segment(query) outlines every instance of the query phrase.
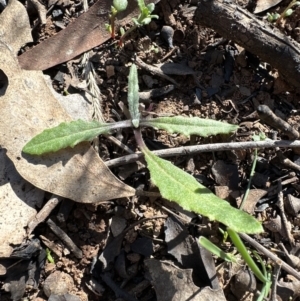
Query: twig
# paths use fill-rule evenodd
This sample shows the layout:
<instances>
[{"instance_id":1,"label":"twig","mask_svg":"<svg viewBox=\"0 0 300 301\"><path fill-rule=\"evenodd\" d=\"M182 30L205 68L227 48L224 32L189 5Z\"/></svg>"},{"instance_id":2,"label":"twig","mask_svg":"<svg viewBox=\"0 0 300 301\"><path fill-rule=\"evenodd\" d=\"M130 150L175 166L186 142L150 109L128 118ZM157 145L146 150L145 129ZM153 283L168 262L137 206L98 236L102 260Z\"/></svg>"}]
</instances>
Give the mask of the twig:
<instances>
[{"instance_id":1,"label":"twig","mask_svg":"<svg viewBox=\"0 0 300 301\"><path fill-rule=\"evenodd\" d=\"M135 56L135 58L134 59L136 64L142 68L146 69L148 71L165 79L171 82L178 87L179 85L175 80L164 73L163 72L160 68L149 65L143 62L139 57Z\"/></svg>"},{"instance_id":2,"label":"twig","mask_svg":"<svg viewBox=\"0 0 300 301\"><path fill-rule=\"evenodd\" d=\"M192 155L204 152L211 152L231 150L245 149L262 148L277 148L275 147L284 148L300 148L300 141L298 140L293 141L287 140L266 140L264 141L235 142L209 144L189 146L153 151L154 154L160 157L170 157L182 155ZM140 159L144 155L140 152L135 154L125 156L105 162L106 166L110 167L114 167L134 162Z\"/></svg>"},{"instance_id":3,"label":"twig","mask_svg":"<svg viewBox=\"0 0 300 301\"><path fill-rule=\"evenodd\" d=\"M51 197L44 206L36 215L33 220L30 221L28 225L27 231L27 235L30 235L36 227L39 224L45 220L50 214L55 207L59 204L62 199L62 198L58 196L52 195Z\"/></svg>"},{"instance_id":4,"label":"twig","mask_svg":"<svg viewBox=\"0 0 300 301\"><path fill-rule=\"evenodd\" d=\"M134 154L134 151L133 151L126 145L119 140L115 137L111 135L105 135L106 138L111 141L119 147L125 151L130 154Z\"/></svg>"},{"instance_id":5,"label":"twig","mask_svg":"<svg viewBox=\"0 0 300 301\"><path fill-rule=\"evenodd\" d=\"M42 235L39 236L40 239L46 247L50 249L53 253L55 253L58 258L61 258L62 256L62 248L59 248L59 246Z\"/></svg>"},{"instance_id":6,"label":"twig","mask_svg":"<svg viewBox=\"0 0 300 301\"><path fill-rule=\"evenodd\" d=\"M61 229L49 218L47 221L47 223L50 228L61 240L72 253L79 259L83 258L82 257L82 251L77 247L69 236Z\"/></svg>"},{"instance_id":7,"label":"twig","mask_svg":"<svg viewBox=\"0 0 300 301\"><path fill-rule=\"evenodd\" d=\"M283 229L286 235L291 246L294 246L295 244L294 238L293 237L290 232L290 227L284 211L283 195L282 188L282 184L280 179L278 182L278 200L276 204L280 211L281 218L283 226Z\"/></svg>"},{"instance_id":8,"label":"twig","mask_svg":"<svg viewBox=\"0 0 300 301\"><path fill-rule=\"evenodd\" d=\"M176 45L175 47L174 47L167 53L165 55L160 61L163 62L164 61L172 55L178 48Z\"/></svg>"},{"instance_id":9,"label":"twig","mask_svg":"<svg viewBox=\"0 0 300 301\"><path fill-rule=\"evenodd\" d=\"M289 159L284 156L283 155L280 151L279 153L278 151L277 156L279 159L281 163L282 164L286 167L294 170L300 171L300 166L296 164Z\"/></svg>"},{"instance_id":10,"label":"twig","mask_svg":"<svg viewBox=\"0 0 300 301\"><path fill-rule=\"evenodd\" d=\"M299 280L300 280L300 274L292 267L286 263L284 262L278 257L260 244L256 242L256 241L246 234L242 233L239 233L240 237L246 241L250 244L256 249L261 252L272 260L278 264L280 264L283 270L284 270Z\"/></svg>"},{"instance_id":11,"label":"twig","mask_svg":"<svg viewBox=\"0 0 300 301\"><path fill-rule=\"evenodd\" d=\"M279 263L275 263L275 266L272 275L272 279L271 294L270 301L277 301L277 296L276 298L277 290L277 283L279 275L281 268L281 264Z\"/></svg>"},{"instance_id":12,"label":"twig","mask_svg":"<svg viewBox=\"0 0 300 301\"><path fill-rule=\"evenodd\" d=\"M259 105L257 109L257 113L258 113L260 119L261 119L267 124L271 126L276 129L281 130L283 134L287 135L290 139L295 139L299 138L299 132L281 118L274 114L272 110L266 105Z\"/></svg>"}]
</instances>

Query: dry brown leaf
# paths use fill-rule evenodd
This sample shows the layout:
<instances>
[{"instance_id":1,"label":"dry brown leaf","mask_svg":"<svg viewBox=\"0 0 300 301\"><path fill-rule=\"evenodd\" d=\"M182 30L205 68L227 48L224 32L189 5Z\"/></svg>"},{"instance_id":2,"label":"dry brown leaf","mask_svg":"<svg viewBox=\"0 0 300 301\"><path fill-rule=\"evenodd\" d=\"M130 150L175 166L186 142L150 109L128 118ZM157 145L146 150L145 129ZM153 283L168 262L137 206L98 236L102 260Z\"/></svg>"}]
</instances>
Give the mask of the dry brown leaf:
<instances>
[{"instance_id":1,"label":"dry brown leaf","mask_svg":"<svg viewBox=\"0 0 300 301\"><path fill-rule=\"evenodd\" d=\"M112 0L99 0L86 12L84 13L71 23L64 29L57 34L44 41L35 47L24 53L18 57L19 62L23 69L32 70L44 70L56 65L72 59L80 54L89 50L101 44L110 39L110 34L106 29L105 25L109 20L108 16L113 2ZM126 24L131 22L132 17L136 17L139 13L138 5L136 1L128 1L128 5L126 10L118 14L118 25L124 26ZM145 4L156 3L160 0L145 0Z\"/></svg>"},{"instance_id":2,"label":"dry brown leaf","mask_svg":"<svg viewBox=\"0 0 300 301\"><path fill-rule=\"evenodd\" d=\"M1 33L0 38L1 42L5 43L11 47L15 53L25 44L33 41L31 34L31 30L29 21L27 13L25 7L19 1L13 0L8 2L8 4L4 11L0 15L0 31Z\"/></svg>"},{"instance_id":3,"label":"dry brown leaf","mask_svg":"<svg viewBox=\"0 0 300 301\"><path fill-rule=\"evenodd\" d=\"M0 80L3 84L0 88L1 99L0 104L1 115L0 120L0 144L7 149L7 154L22 177L37 187L41 189L63 197L69 198L78 202L91 203L135 195L135 190L131 187L126 185L115 177L105 165L94 150L88 143L82 143L73 148L64 149L58 152L40 156L30 156L22 153L22 148L31 138L45 129L55 126L64 121L70 121L71 119L51 93L46 84L42 72L21 70L15 55L17 49L11 50L10 46L0 40ZM3 34L3 40L7 41L6 36L10 34L10 28L4 28L0 22Z\"/></svg>"},{"instance_id":4,"label":"dry brown leaf","mask_svg":"<svg viewBox=\"0 0 300 301\"><path fill-rule=\"evenodd\" d=\"M22 178L17 172L14 166L6 155L4 150L0 148L0 244L1 248L0 257L9 257L13 250L10 246L10 244L21 244L26 235L25 228L30 220L36 215L36 207L41 207L44 197L44 192L36 188Z\"/></svg>"},{"instance_id":5,"label":"dry brown leaf","mask_svg":"<svg viewBox=\"0 0 300 301\"><path fill-rule=\"evenodd\" d=\"M257 14L267 10L273 7L283 1L281 0L257 0L256 6L254 12L254 14Z\"/></svg>"}]
</instances>

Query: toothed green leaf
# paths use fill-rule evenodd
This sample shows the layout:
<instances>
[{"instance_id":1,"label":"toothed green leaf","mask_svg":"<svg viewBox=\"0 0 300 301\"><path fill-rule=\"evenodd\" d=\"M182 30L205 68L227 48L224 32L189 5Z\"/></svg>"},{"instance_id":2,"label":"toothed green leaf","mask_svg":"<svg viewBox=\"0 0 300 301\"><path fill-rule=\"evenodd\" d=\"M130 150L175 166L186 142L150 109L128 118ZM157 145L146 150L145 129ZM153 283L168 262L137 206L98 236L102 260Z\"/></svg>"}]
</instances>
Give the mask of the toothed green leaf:
<instances>
[{"instance_id":1,"label":"toothed green leaf","mask_svg":"<svg viewBox=\"0 0 300 301\"><path fill-rule=\"evenodd\" d=\"M164 129L170 133L174 133L174 132L183 134L187 136L194 134L200 136L205 137L218 134L227 134L236 131L238 128L238 126L229 124L224 122L217 121L208 119L203 119L196 117L188 117L177 116L173 117L162 117L150 119L144 119L140 120L140 126L150 126L159 129Z\"/></svg>"},{"instance_id":2,"label":"toothed green leaf","mask_svg":"<svg viewBox=\"0 0 300 301\"><path fill-rule=\"evenodd\" d=\"M159 189L162 196L167 199L178 203L183 209L204 215L211 220L216 220L233 229L238 232L249 233L258 233L263 231L261 224L254 218L250 215L242 211L231 206L228 202L221 199L215 195L208 189L202 185L192 176L167 161L156 156L149 151L149 150L143 150L150 172L151 180Z\"/></svg>"},{"instance_id":3,"label":"toothed green leaf","mask_svg":"<svg viewBox=\"0 0 300 301\"><path fill-rule=\"evenodd\" d=\"M139 109L139 90L138 79L137 68L135 64L133 64L130 69L129 77L128 82L128 101L129 109L132 121L132 123L136 129L139 125L140 116Z\"/></svg>"},{"instance_id":4,"label":"toothed green leaf","mask_svg":"<svg viewBox=\"0 0 300 301\"><path fill-rule=\"evenodd\" d=\"M95 121L87 122L82 120L79 120L66 123L64 122L53 128L44 130L44 131L33 138L25 145L22 151L29 154L34 155L39 155L44 153L53 152L57 151L63 148L69 147L73 147L77 144L83 141L87 141L92 139L98 135L108 133L111 128L111 125Z\"/></svg>"}]
</instances>

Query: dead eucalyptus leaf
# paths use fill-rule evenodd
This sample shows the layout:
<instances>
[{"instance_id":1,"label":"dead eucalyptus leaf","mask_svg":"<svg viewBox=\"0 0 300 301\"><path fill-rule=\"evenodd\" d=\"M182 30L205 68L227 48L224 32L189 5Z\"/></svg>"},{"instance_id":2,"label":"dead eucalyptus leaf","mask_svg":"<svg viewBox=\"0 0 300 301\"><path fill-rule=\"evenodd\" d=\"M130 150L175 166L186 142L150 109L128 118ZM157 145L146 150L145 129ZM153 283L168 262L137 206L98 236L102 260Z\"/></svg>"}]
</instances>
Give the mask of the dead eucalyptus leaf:
<instances>
[{"instance_id":1,"label":"dead eucalyptus leaf","mask_svg":"<svg viewBox=\"0 0 300 301\"><path fill-rule=\"evenodd\" d=\"M30 220L37 214L36 207L41 207L44 197L44 191L38 189L33 186L22 178L17 172L13 164L6 155L4 150L0 148L0 244L1 248L0 257L9 257L13 250L10 246L10 244L21 244L26 235L25 228Z\"/></svg>"},{"instance_id":2,"label":"dead eucalyptus leaf","mask_svg":"<svg viewBox=\"0 0 300 301\"><path fill-rule=\"evenodd\" d=\"M82 143L73 148L69 148L42 156L31 156L22 154L21 150L30 139L47 128L55 126L64 121L70 121L71 119L53 96L46 84L42 72L21 70L15 55L7 44L0 42L0 83L3 83L0 87L0 109L1 113L0 122L0 144L7 149L7 155L13 162L20 175L38 188L78 202L91 203L125 197L132 196L136 191L117 179L105 165L94 150L88 143ZM9 27L4 30L9 31Z\"/></svg>"}]
</instances>

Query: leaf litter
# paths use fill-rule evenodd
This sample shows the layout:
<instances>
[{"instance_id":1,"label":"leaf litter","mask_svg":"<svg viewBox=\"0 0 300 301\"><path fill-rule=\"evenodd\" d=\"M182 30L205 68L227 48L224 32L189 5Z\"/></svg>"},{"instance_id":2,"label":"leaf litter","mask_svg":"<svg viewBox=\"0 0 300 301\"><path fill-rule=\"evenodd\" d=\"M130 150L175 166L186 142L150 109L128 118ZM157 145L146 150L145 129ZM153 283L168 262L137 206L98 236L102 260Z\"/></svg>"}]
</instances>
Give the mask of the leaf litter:
<instances>
[{"instance_id":1,"label":"leaf litter","mask_svg":"<svg viewBox=\"0 0 300 301\"><path fill-rule=\"evenodd\" d=\"M20 68L15 56L15 52L10 51L6 44L1 43L1 56L0 61L1 69L8 79L7 86L0 105L2 115L0 128L1 132L0 140L2 147L6 148L8 157L13 161L19 173L28 181L43 190L80 202L96 202L108 200L118 197L126 197L134 194L134 189L117 180L89 144L83 143L73 148L54 154L50 154L40 157L24 156L21 151L24 144L43 129L57 125L61 122L71 120L70 116L65 112L48 88L42 73L38 71L25 71ZM10 30L6 29L8 35ZM108 184L109 188L105 189Z\"/></svg>"}]
</instances>

